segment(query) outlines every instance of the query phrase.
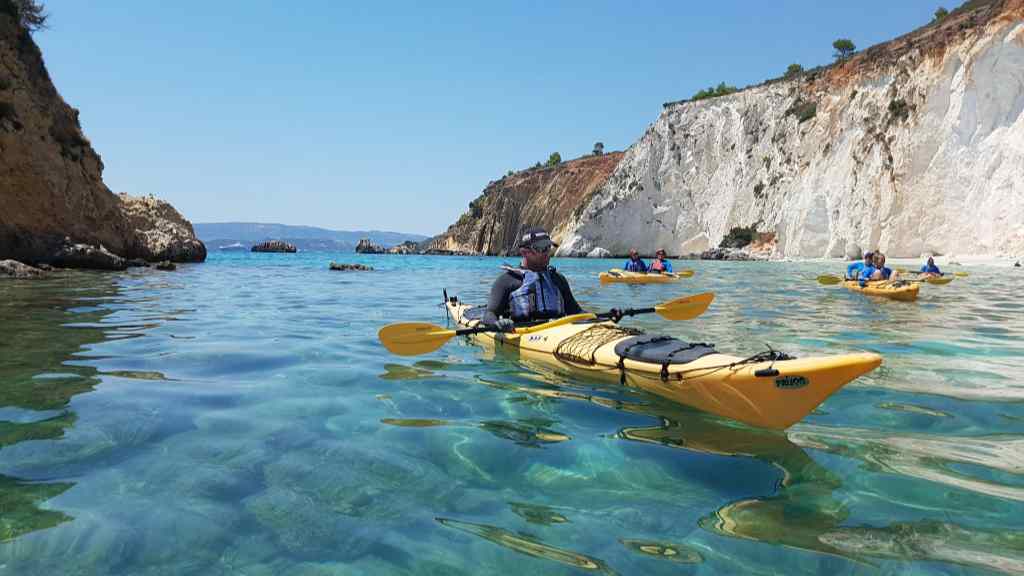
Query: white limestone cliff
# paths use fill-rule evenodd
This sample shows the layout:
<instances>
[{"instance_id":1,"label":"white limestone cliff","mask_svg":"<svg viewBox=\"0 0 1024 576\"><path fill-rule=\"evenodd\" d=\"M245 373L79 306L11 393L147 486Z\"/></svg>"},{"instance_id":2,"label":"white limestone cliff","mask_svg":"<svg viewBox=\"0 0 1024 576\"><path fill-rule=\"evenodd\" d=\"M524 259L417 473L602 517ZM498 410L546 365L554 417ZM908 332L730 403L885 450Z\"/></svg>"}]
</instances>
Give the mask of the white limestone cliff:
<instances>
[{"instance_id":1,"label":"white limestone cliff","mask_svg":"<svg viewBox=\"0 0 1024 576\"><path fill-rule=\"evenodd\" d=\"M776 234L774 257L852 257L868 249L881 249L891 256L914 257L924 253L969 255L1024 255L1024 0L1007 0L956 13L941 22L861 53L846 63L709 100L667 104L658 119L627 152L607 182L566 225L559 254L583 256L600 247L618 255L634 247L647 254L661 247L674 254L697 252L717 245L732 227L756 225L758 231Z\"/></svg>"}]
</instances>

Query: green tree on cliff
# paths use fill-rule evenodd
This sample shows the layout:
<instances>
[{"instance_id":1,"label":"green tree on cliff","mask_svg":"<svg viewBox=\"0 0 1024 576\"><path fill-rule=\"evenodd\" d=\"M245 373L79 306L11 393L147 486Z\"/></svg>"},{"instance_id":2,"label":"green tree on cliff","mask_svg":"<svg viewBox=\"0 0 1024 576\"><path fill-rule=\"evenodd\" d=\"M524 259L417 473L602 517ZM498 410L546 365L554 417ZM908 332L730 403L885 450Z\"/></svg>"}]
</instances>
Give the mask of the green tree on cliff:
<instances>
[{"instance_id":1,"label":"green tree on cliff","mask_svg":"<svg viewBox=\"0 0 1024 576\"><path fill-rule=\"evenodd\" d=\"M549 157L546 164L548 166L558 166L561 162L561 155L557 152L553 152Z\"/></svg>"},{"instance_id":2,"label":"green tree on cliff","mask_svg":"<svg viewBox=\"0 0 1024 576\"><path fill-rule=\"evenodd\" d=\"M949 13L945 8L941 6L935 10L934 15L933 21L937 22L945 18Z\"/></svg>"},{"instance_id":3,"label":"green tree on cliff","mask_svg":"<svg viewBox=\"0 0 1024 576\"><path fill-rule=\"evenodd\" d=\"M804 71L803 67L799 64L793 63L788 66L784 76L784 78L788 79L792 79L797 77L803 73Z\"/></svg>"},{"instance_id":4,"label":"green tree on cliff","mask_svg":"<svg viewBox=\"0 0 1024 576\"><path fill-rule=\"evenodd\" d=\"M728 85L724 82L721 82L718 86L700 90L690 99L694 101L723 96L737 92L739 90L734 86Z\"/></svg>"},{"instance_id":5,"label":"green tree on cliff","mask_svg":"<svg viewBox=\"0 0 1024 576\"><path fill-rule=\"evenodd\" d=\"M841 38L834 41L832 46L835 49L834 58L840 61L847 60L856 50L856 45L849 39L845 38Z\"/></svg>"},{"instance_id":6,"label":"green tree on cliff","mask_svg":"<svg viewBox=\"0 0 1024 576\"><path fill-rule=\"evenodd\" d=\"M18 18L22 26L31 31L45 28L48 15L45 11L44 6L37 0L0 0L0 11L5 11L9 13L13 10L12 14Z\"/></svg>"},{"instance_id":7,"label":"green tree on cliff","mask_svg":"<svg viewBox=\"0 0 1024 576\"><path fill-rule=\"evenodd\" d=\"M596 156L603 155L604 151L604 146L603 142L595 142L593 149L593 154Z\"/></svg>"}]
</instances>

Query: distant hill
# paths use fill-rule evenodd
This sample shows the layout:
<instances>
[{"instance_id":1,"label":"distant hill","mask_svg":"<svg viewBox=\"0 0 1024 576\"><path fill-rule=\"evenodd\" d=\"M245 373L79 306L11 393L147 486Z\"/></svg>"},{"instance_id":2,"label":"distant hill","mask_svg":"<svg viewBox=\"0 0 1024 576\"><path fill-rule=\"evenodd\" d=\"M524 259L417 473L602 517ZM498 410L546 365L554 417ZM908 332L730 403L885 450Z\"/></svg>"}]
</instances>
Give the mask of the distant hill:
<instances>
[{"instance_id":1,"label":"distant hill","mask_svg":"<svg viewBox=\"0 0 1024 576\"><path fill-rule=\"evenodd\" d=\"M270 239L282 240L295 245L301 250L308 251L320 250L327 251L352 251L360 239L369 238L372 242L388 247L396 245L409 240L419 242L428 238L422 235L385 231L342 231L306 226L297 226L269 223L255 223L231 222L229 223L194 223L193 227L198 238L202 240L210 250L227 249L248 250L253 244Z\"/></svg>"}]
</instances>

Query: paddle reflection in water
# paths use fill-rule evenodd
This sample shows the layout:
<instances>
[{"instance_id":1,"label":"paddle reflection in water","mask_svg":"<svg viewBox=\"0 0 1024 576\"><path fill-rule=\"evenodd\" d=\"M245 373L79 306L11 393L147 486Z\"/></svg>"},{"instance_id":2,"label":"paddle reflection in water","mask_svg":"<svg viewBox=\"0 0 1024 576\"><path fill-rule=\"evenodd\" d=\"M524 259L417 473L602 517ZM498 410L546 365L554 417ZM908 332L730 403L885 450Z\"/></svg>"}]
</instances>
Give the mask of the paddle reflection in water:
<instances>
[{"instance_id":1,"label":"paddle reflection in water","mask_svg":"<svg viewBox=\"0 0 1024 576\"><path fill-rule=\"evenodd\" d=\"M445 526L474 535L515 551L531 556L550 560L577 568L602 574L612 575L617 574L601 560L571 551L559 548L543 543L534 536L523 534L516 534L498 527L443 518L436 518L436 521Z\"/></svg>"}]
</instances>

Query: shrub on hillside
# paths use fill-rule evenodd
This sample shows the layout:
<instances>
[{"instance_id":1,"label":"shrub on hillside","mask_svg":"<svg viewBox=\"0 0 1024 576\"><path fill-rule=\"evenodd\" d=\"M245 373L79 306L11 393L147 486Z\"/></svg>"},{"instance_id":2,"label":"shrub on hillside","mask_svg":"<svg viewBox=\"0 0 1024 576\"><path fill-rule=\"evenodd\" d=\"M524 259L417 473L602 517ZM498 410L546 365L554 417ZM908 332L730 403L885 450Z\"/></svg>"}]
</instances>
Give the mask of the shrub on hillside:
<instances>
[{"instance_id":1,"label":"shrub on hillside","mask_svg":"<svg viewBox=\"0 0 1024 576\"><path fill-rule=\"evenodd\" d=\"M548 166L558 166L561 162L561 155L557 152L553 152L549 157L546 164Z\"/></svg>"},{"instance_id":2,"label":"shrub on hillside","mask_svg":"<svg viewBox=\"0 0 1024 576\"><path fill-rule=\"evenodd\" d=\"M718 85L718 86L700 90L691 99L692 101L696 101L723 96L734 93L738 91L736 87L727 85L723 82Z\"/></svg>"},{"instance_id":3,"label":"shrub on hillside","mask_svg":"<svg viewBox=\"0 0 1024 576\"><path fill-rule=\"evenodd\" d=\"M888 109L889 113L892 115L893 119L897 119L900 121L905 121L909 116L910 112L910 108L905 100L897 98L889 102Z\"/></svg>"},{"instance_id":4,"label":"shrub on hillside","mask_svg":"<svg viewBox=\"0 0 1024 576\"><path fill-rule=\"evenodd\" d=\"M816 103L812 101L805 101L799 98L798 98L785 113L786 117L792 115L797 119L798 123L802 123L812 118L816 115Z\"/></svg>"},{"instance_id":5,"label":"shrub on hillside","mask_svg":"<svg viewBox=\"0 0 1024 576\"><path fill-rule=\"evenodd\" d=\"M933 17L933 21L938 22L945 18L949 13L945 8L941 6L935 10Z\"/></svg>"},{"instance_id":6,"label":"shrub on hillside","mask_svg":"<svg viewBox=\"0 0 1024 576\"><path fill-rule=\"evenodd\" d=\"M0 12L8 14L18 19L19 23L25 28L31 32L39 29L46 28L46 23L48 16L41 2L37 0L0 0Z\"/></svg>"},{"instance_id":7,"label":"shrub on hillside","mask_svg":"<svg viewBox=\"0 0 1024 576\"><path fill-rule=\"evenodd\" d=\"M731 229L728 234L724 237L719 246L721 248L742 248L750 244L756 236L756 226L744 227L737 226Z\"/></svg>"},{"instance_id":8,"label":"shrub on hillside","mask_svg":"<svg viewBox=\"0 0 1024 576\"><path fill-rule=\"evenodd\" d=\"M799 64L793 63L788 66L784 76L785 79L792 79L797 77L801 75L804 71L803 67Z\"/></svg>"}]
</instances>

